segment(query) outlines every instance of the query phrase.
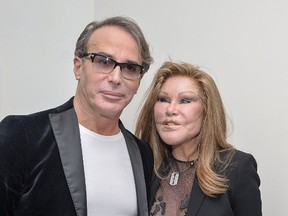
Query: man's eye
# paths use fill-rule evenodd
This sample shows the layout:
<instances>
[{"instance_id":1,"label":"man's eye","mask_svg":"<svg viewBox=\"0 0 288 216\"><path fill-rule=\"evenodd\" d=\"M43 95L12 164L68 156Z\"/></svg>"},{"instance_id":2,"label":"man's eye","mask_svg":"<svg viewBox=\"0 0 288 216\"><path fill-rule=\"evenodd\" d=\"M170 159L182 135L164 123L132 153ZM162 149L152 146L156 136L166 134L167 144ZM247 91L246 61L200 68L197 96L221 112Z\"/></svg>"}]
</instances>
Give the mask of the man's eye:
<instances>
[{"instance_id":1,"label":"man's eye","mask_svg":"<svg viewBox=\"0 0 288 216\"><path fill-rule=\"evenodd\" d=\"M108 58L106 58L101 56L97 56L94 58L94 62L95 64L104 65L111 64L111 60Z\"/></svg>"},{"instance_id":2,"label":"man's eye","mask_svg":"<svg viewBox=\"0 0 288 216\"><path fill-rule=\"evenodd\" d=\"M126 70L130 71L128 72L133 72L137 71L137 69L135 65L130 64L126 64L125 66Z\"/></svg>"},{"instance_id":3,"label":"man's eye","mask_svg":"<svg viewBox=\"0 0 288 216\"><path fill-rule=\"evenodd\" d=\"M107 64L111 64L109 60L107 59L99 59L97 63L107 65Z\"/></svg>"}]
</instances>

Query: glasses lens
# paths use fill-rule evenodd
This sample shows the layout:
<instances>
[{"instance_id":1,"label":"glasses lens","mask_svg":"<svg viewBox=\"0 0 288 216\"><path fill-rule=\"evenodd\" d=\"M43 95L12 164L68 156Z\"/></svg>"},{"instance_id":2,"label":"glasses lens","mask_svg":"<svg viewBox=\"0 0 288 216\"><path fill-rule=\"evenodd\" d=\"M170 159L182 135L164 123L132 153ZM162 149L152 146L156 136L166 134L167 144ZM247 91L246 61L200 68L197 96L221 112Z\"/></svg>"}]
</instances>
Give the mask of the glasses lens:
<instances>
[{"instance_id":1,"label":"glasses lens","mask_svg":"<svg viewBox=\"0 0 288 216\"><path fill-rule=\"evenodd\" d=\"M98 55L97 54L94 58L93 64L96 71L102 73L110 73L113 69L115 64L114 61L113 61L107 57L102 56Z\"/></svg>"},{"instance_id":2,"label":"glasses lens","mask_svg":"<svg viewBox=\"0 0 288 216\"><path fill-rule=\"evenodd\" d=\"M122 76L128 79L138 79L140 77L142 70L141 66L136 64L133 64L125 63L121 65L122 67Z\"/></svg>"},{"instance_id":3,"label":"glasses lens","mask_svg":"<svg viewBox=\"0 0 288 216\"><path fill-rule=\"evenodd\" d=\"M121 73L124 78L132 80L136 80L140 78L141 76L142 70L142 66L138 65L139 64L127 63L119 63L112 59L109 59L111 58L99 54L93 53L91 56L93 64L94 70L100 73L104 73L106 74L111 73L116 66L119 66L121 70Z\"/></svg>"}]
</instances>

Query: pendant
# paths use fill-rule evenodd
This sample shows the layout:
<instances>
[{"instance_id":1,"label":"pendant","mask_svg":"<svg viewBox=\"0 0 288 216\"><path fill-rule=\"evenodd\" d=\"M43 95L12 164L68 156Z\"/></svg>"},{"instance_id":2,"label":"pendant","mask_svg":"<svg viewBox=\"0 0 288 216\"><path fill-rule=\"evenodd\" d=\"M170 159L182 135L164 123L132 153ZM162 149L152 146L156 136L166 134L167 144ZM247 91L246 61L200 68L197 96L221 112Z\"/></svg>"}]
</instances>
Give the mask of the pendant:
<instances>
[{"instance_id":1,"label":"pendant","mask_svg":"<svg viewBox=\"0 0 288 216\"><path fill-rule=\"evenodd\" d=\"M179 172L177 172L173 171L171 174L170 180L169 184L172 186L176 186L178 182L179 176Z\"/></svg>"}]
</instances>

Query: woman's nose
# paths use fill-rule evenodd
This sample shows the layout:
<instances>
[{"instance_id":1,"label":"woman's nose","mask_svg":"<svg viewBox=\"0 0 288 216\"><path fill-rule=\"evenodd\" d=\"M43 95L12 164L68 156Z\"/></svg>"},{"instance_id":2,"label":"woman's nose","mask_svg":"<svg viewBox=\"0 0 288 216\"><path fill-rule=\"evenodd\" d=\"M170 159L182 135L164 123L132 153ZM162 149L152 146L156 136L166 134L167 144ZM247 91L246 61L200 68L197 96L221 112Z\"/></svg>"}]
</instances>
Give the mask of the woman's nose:
<instances>
[{"instance_id":1,"label":"woman's nose","mask_svg":"<svg viewBox=\"0 0 288 216\"><path fill-rule=\"evenodd\" d=\"M178 113L178 107L176 103L172 102L170 102L167 107L166 112L166 113L168 116L177 115Z\"/></svg>"}]
</instances>

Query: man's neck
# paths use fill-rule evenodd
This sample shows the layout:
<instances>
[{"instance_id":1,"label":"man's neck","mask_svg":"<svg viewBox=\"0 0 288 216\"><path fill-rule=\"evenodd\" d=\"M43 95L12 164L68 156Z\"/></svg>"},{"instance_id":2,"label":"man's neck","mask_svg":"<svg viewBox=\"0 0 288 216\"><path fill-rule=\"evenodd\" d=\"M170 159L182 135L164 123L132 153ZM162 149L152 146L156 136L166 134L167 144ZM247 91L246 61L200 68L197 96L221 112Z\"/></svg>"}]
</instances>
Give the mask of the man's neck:
<instances>
[{"instance_id":1,"label":"man's neck","mask_svg":"<svg viewBox=\"0 0 288 216\"><path fill-rule=\"evenodd\" d=\"M118 123L118 121L110 121L106 119L97 118L97 121L95 118L94 120L90 119L85 119L87 120L82 119L80 120L78 119L79 124L80 124L84 127L96 133L107 136L114 135L118 134L120 130Z\"/></svg>"},{"instance_id":2,"label":"man's neck","mask_svg":"<svg viewBox=\"0 0 288 216\"><path fill-rule=\"evenodd\" d=\"M118 134L120 130L119 125L119 117L110 117L99 114L101 113L93 112L89 112L78 103L77 100L74 100L74 107L77 117L79 125L80 124L86 128L96 133L103 135L108 135L106 136Z\"/></svg>"}]
</instances>

